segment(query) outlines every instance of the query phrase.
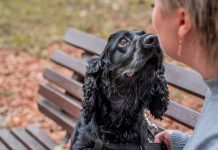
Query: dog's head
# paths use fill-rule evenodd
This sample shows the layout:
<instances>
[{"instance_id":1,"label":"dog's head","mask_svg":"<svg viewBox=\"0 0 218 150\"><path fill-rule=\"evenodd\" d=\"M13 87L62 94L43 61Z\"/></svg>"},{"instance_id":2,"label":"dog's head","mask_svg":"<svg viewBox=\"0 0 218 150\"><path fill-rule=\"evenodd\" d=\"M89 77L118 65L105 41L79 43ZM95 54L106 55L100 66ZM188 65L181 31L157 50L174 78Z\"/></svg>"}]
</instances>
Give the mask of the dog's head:
<instances>
[{"instance_id":1,"label":"dog's head","mask_svg":"<svg viewBox=\"0 0 218 150\"><path fill-rule=\"evenodd\" d=\"M138 77L138 75L142 69L151 69L151 68L155 71L160 71L160 69L163 69L163 54L160 48L158 41L157 36L152 34L147 34L143 31L128 31L124 30L126 31L120 31L113 34L109 37L107 46L102 54L101 59L106 59L110 62L109 69L109 70L113 72L114 77L125 78L129 78ZM146 66L150 66L151 67L146 67Z\"/></svg>"},{"instance_id":2,"label":"dog's head","mask_svg":"<svg viewBox=\"0 0 218 150\"><path fill-rule=\"evenodd\" d=\"M98 93L101 89L99 89L99 84L103 85L103 93L106 91L105 95L109 98L113 92L114 86L125 85L130 85L134 86L134 90L137 89L137 91L127 91L131 88L120 88L126 93L134 93L128 97L134 97L134 99L143 99L144 103L146 103L145 107L149 109L152 115L153 115L157 118L161 118L161 117L167 108L168 102L168 93L166 81L164 77L163 54L158 42L157 36L153 34L147 34L143 31L138 31L134 30L132 31L122 30L124 31L119 31L113 34L109 37L108 42L103 52L99 58L92 59L89 63L86 74L85 83L83 87L84 92L85 96L85 100L83 104L83 109L85 113L85 118L89 121L91 117L94 110L99 102L96 101ZM122 82L116 82L117 80ZM115 87L115 91L117 90Z\"/></svg>"}]
</instances>

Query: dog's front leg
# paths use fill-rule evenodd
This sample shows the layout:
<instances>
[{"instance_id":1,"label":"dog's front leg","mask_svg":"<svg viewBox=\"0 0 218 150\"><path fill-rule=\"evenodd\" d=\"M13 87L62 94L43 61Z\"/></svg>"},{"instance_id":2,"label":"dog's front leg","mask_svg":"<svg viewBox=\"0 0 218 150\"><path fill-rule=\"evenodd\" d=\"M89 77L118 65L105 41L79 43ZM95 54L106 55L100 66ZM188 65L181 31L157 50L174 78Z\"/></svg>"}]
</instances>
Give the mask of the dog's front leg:
<instances>
[{"instance_id":1,"label":"dog's front leg","mask_svg":"<svg viewBox=\"0 0 218 150\"><path fill-rule=\"evenodd\" d=\"M78 139L80 133L80 129L82 125L83 121L82 123L82 118L80 114L80 117L75 128L74 129L74 130L71 136L71 141L70 150L74 150L74 148L73 147Z\"/></svg>"}]
</instances>

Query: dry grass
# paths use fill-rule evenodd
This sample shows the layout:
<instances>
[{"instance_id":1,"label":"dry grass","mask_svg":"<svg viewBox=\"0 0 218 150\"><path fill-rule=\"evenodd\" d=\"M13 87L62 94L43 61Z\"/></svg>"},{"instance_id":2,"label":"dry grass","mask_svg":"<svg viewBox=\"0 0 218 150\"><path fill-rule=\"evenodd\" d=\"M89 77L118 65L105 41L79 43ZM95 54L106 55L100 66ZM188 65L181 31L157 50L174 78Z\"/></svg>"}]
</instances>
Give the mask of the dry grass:
<instances>
[{"instance_id":1,"label":"dry grass","mask_svg":"<svg viewBox=\"0 0 218 150\"><path fill-rule=\"evenodd\" d=\"M43 57L48 57L48 46L53 43L60 43L64 34L69 27L74 27L83 31L94 34L103 38L107 38L109 34L117 30L126 28L131 29L148 29L151 23L150 14L151 10L150 6L151 4L151 0L146 0L145 3L141 3L137 0L72 0L74 1L66 0L27 0L8 0L6 1L0 1L0 16L1 20L0 25L0 48L9 48L18 51L26 51L36 56Z\"/></svg>"}]
</instances>

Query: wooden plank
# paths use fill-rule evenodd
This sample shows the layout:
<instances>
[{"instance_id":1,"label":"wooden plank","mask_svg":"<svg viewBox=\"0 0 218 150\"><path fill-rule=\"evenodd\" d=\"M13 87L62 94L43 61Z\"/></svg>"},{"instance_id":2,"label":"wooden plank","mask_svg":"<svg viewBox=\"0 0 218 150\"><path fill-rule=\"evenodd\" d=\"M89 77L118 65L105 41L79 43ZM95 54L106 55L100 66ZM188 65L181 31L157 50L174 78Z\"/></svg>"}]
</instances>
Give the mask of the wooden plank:
<instances>
[{"instance_id":1,"label":"wooden plank","mask_svg":"<svg viewBox=\"0 0 218 150\"><path fill-rule=\"evenodd\" d=\"M173 101L171 101L167 111L166 114L166 116L171 118L189 127L194 128L195 125L198 119L199 115L199 113L189 108L183 106ZM55 103L71 115L77 118L79 115L79 111L80 113L81 106L79 107L73 104L70 99L68 101L70 102L67 102L63 99L59 98L59 96L54 96L57 102L55 102ZM49 97L53 94L49 92L51 91L50 87L44 86L39 90L41 91L44 93L44 92L48 95L47 98L52 99L52 97ZM78 109L77 110L75 113L74 109ZM44 96L46 94L41 94ZM181 115L182 113L182 117Z\"/></svg>"},{"instance_id":2,"label":"wooden plank","mask_svg":"<svg viewBox=\"0 0 218 150\"><path fill-rule=\"evenodd\" d=\"M17 150L27 150L27 148L17 139L8 131L5 129L0 129L0 140L6 145L8 145L6 146L10 148L8 149Z\"/></svg>"},{"instance_id":3,"label":"wooden plank","mask_svg":"<svg viewBox=\"0 0 218 150\"><path fill-rule=\"evenodd\" d=\"M59 107L67 112L71 115L75 117L76 119L79 116L81 108L81 103L79 101L72 97L67 96L66 94L62 93L54 88L51 87L46 85L40 85L39 91L39 95L40 94L47 99L55 104Z\"/></svg>"},{"instance_id":4,"label":"wooden plank","mask_svg":"<svg viewBox=\"0 0 218 150\"><path fill-rule=\"evenodd\" d=\"M55 107L50 103L46 100L42 100L38 102L38 106L40 111L46 115L48 117L56 122L65 129L68 133L72 133L76 125L76 122L77 120L71 117L56 107ZM165 130L164 128L158 125L157 125L159 132ZM152 120L151 122L153 123Z\"/></svg>"},{"instance_id":5,"label":"wooden plank","mask_svg":"<svg viewBox=\"0 0 218 150\"><path fill-rule=\"evenodd\" d=\"M9 149L4 143L0 141L0 150L9 150Z\"/></svg>"},{"instance_id":6,"label":"wooden plank","mask_svg":"<svg viewBox=\"0 0 218 150\"><path fill-rule=\"evenodd\" d=\"M183 106L173 101L170 101L170 103L168 107L168 109L166 113L166 116L175 120L193 129L195 126L200 114L197 112L189 108Z\"/></svg>"},{"instance_id":7,"label":"wooden plank","mask_svg":"<svg viewBox=\"0 0 218 150\"><path fill-rule=\"evenodd\" d=\"M44 77L53 83L65 89L66 90L75 97L81 100L83 99L83 93L82 88L81 90L82 85L81 83L71 78L67 77L66 77L60 73L56 71L53 69L48 68L48 69L45 70L43 76L44 74Z\"/></svg>"},{"instance_id":8,"label":"wooden plank","mask_svg":"<svg viewBox=\"0 0 218 150\"><path fill-rule=\"evenodd\" d=\"M176 120L181 123L188 126L189 127L193 128L195 125L199 114L196 112L181 105L176 104L172 101L171 105L169 107L167 114L167 116L175 120ZM180 114L185 114L183 113L187 113L188 114L184 117L181 117ZM81 87L82 85L81 84L76 86L78 87L76 88L80 89L83 87ZM79 96L79 95L76 96L82 98L82 95ZM75 114L72 111L71 115ZM67 104L67 106L71 106L68 104ZM70 107L69 108L69 110L71 110ZM71 86L73 86L72 84ZM81 92L79 93L81 94Z\"/></svg>"},{"instance_id":9,"label":"wooden plank","mask_svg":"<svg viewBox=\"0 0 218 150\"><path fill-rule=\"evenodd\" d=\"M166 63L165 66L166 69L165 76L169 84L171 84L177 87L190 92L198 96L203 97L206 95L207 87L207 86L203 81L202 77L196 72L192 71L187 71L184 69L175 65L168 63Z\"/></svg>"},{"instance_id":10,"label":"wooden plank","mask_svg":"<svg viewBox=\"0 0 218 150\"><path fill-rule=\"evenodd\" d=\"M203 97L206 95L207 87L207 86L203 81L201 76L197 73L193 71L188 71L182 68L175 65L169 63L165 63L166 73L165 71L165 76L167 80L168 83L172 85L187 91L192 93L198 96ZM66 67L71 69L72 70L78 70L78 65L71 65L74 64L79 63L76 59L69 56L69 55L62 53L64 52L57 52L59 51L55 52L55 56L56 55L60 57L55 57L55 61L59 61L57 62L61 63L63 59L64 60L69 60L61 64L63 65ZM80 75L84 76L86 69L85 64L83 61L81 65L80 63Z\"/></svg>"},{"instance_id":11,"label":"wooden plank","mask_svg":"<svg viewBox=\"0 0 218 150\"><path fill-rule=\"evenodd\" d=\"M178 66L170 64L171 63L166 63L166 76L168 80L169 83L175 86L183 89L197 95L198 96L204 97L206 93L207 89L207 87L200 76L196 73L191 71L189 71ZM71 28L66 33L66 37L65 35L64 41L69 44L77 47L82 48L90 53L90 52L95 55L100 55L104 48L106 44L106 41L102 40L97 37L91 35ZM92 46L94 44L89 41L96 41L93 43L97 46ZM100 45L102 46L99 46L98 51L95 47ZM77 42L77 40L82 40L82 42Z\"/></svg>"},{"instance_id":12,"label":"wooden plank","mask_svg":"<svg viewBox=\"0 0 218 150\"><path fill-rule=\"evenodd\" d=\"M11 133L25 145L28 149L33 150L46 150L46 148L44 147L30 135L27 132L20 128L13 128L11 131Z\"/></svg>"},{"instance_id":13,"label":"wooden plank","mask_svg":"<svg viewBox=\"0 0 218 150\"><path fill-rule=\"evenodd\" d=\"M69 55L68 55L65 53L60 51L56 51L56 53L55 51L51 58L52 61L62 66L72 70L79 74L80 75L84 75L86 70L86 64L82 61L78 59L74 58Z\"/></svg>"},{"instance_id":14,"label":"wooden plank","mask_svg":"<svg viewBox=\"0 0 218 150\"><path fill-rule=\"evenodd\" d=\"M106 41L99 38L90 34L87 34L83 32L77 30L73 28L71 28L65 33L64 37L64 41L67 43L74 45L76 47L82 48L90 53L97 54L95 53L100 54L106 45L107 43Z\"/></svg>"},{"instance_id":15,"label":"wooden plank","mask_svg":"<svg viewBox=\"0 0 218 150\"><path fill-rule=\"evenodd\" d=\"M183 106L173 101L172 100L166 113L167 116L189 127L194 128L195 125L197 121L199 114L199 113L193 110ZM76 117L77 117L81 108L81 107L77 106L81 104L76 105L74 104L73 104L70 97L64 96L65 98L60 98L60 96L56 95L52 96L53 94L51 93L59 93L55 91L49 87L42 86L44 87L40 87L40 90L39 90L41 94L50 100L54 101L54 98L56 102L55 103L73 116ZM81 89L82 87L82 85L78 85L77 88ZM77 110L78 109L76 114L74 110L76 106ZM68 98L69 98L67 101L70 101L68 102L67 103L65 99ZM180 114L185 114L182 118ZM82 97L82 96L83 95L79 96ZM50 90L50 94L49 92ZM44 93L46 94L43 94ZM67 104L64 104L65 103Z\"/></svg>"},{"instance_id":16,"label":"wooden plank","mask_svg":"<svg viewBox=\"0 0 218 150\"><path fill-rule=\"evenodd\" d=\"M48 149L51 150L55 149L53 148L58 144L52 139L44 132L39 128L33 125L29 126L26 128L26 130L31 136L32 136L39 142Z\"/></svg>"},{"instance_id":17,"label":"wooden plank","mask_svg":"<svg viewBox=\"0 0 218 150\"><path fill-rule=\"evenodd\" d=\"M46 100L42 100L38 102L38 107L40 111L48 117L55 121L57 123L67 131L68 133L72 133L76 125L76 119L65 113L55 106L51 104L51 103Z\"/></svg>"}]
</instances>

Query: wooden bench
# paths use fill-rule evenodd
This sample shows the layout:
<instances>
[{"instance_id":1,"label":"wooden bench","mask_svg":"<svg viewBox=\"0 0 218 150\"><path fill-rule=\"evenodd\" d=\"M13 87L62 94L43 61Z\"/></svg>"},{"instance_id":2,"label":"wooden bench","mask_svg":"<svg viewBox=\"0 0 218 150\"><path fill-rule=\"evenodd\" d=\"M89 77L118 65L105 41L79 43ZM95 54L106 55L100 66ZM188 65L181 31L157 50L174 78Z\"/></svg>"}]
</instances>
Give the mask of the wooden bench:
<instances>
[{"instance_id":1,"label":"wooden bench","mask_svg":"<svg viewBox=\"0 0 218 150\"><path fill-rule=\"evenodd\" d=\"M83 99L82 87L84 76L86 69L86 63L89 58L95 55L99 55L103 50L106 44L106 41L92 35L70 28L66 33L64 37L64 41L68 44L75 47L82 49L84 52L81 59L76 59L61 51L56 51L51 58L51 61L57 64L74 72L72 76L65 76L60 72L52 68L49 68L44 71L44 78L48 79L48 84L41 84L39 89L39 93L45 98L38 102L38 106L41 112L56 122L65 129L68 133L72 133L73 130L80 112L81 106L80 104ZM179 89L184 90L196 96L203 98L206 94L207 88L199 74L195 72L186 70L173 64L167 63L165 65L166 69L166 73L165 75L169 85L171 85ZM171 100L168 111L166 112L166 116L192 129L193 129L199 116L199 113L189 108L179 104ZM60 88L56 88L57 85Z\"/></svg>"},{"instance_id":2,"label":"wooden bench","mask_svg":"<svg viewBox=\"0 0 218 150\"><path fill-rule=\"evenodd\" d=\"M18 128L14 128L9 131L5 129L0 129L0 150L23 150L53 150L57 143L49 137L48 136L48 135L39 128L33 125L31 126L29 126L25 129Z\"/></svg>"}]
</instances>

